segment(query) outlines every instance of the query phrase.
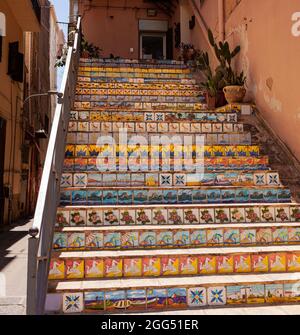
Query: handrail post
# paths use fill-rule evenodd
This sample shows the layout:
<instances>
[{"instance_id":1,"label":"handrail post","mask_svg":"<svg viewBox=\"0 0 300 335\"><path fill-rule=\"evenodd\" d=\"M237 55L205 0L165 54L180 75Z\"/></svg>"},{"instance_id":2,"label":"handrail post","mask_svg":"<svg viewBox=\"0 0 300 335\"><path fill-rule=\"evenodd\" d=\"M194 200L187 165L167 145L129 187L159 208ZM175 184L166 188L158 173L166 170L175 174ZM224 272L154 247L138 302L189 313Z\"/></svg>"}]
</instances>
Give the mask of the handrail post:
<instances>
[{"instance_id":1,"label":"handrail post","mask_svg":"<svg viewBox=\"0 0 300 335\"><path fill-rule=\"evenodd\" d=\"M28 271L27 280L27 289L26 310L26 314L29 315L34 315L36 314L37 290L37 261L38 243L38 239L32 237L28 239L28 258L27 262L28 266L27 267Z\"/></svg>"},{"instance_id":2,"label":"handrail post","mask_svg":"<svg viewBox=\"0 0 300 335\"><path fill-rule=\"evenodd\" d=\"M48 144L43 173L32 227L29 231L28 247L27 278L27 305L26 310L28 315L37 315L44 314L45 303L47 294L48 284L48 274L51 254L57 204L59 203L60 181L64 156L64 148L67 131L67 126L75 92L74 91L78 66L80 59L81 23L81 17L78 17L74 45L68 49L65 69L60 91L62 97L58 100Z\"/></svg>"}]
</instances>

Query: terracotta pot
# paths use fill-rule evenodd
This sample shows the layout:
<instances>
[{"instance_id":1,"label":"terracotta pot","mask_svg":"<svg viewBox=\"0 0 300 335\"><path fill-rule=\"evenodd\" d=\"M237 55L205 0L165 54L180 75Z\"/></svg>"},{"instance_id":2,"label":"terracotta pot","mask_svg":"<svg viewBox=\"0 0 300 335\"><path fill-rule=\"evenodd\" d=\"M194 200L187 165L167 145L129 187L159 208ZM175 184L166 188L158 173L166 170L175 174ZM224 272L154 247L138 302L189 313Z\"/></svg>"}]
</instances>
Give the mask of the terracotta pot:
<instances>
[{"instance_id":1,"label":"terracotta pot","mask_svg":"<svg viewBox=\"0 0 300 335\"><path fill-rule=\"evenodd\" d=\"M216 108L225 106L227 103L226 99L225 98L224 92L221 90L222 91L217 91L216 100L215 108L216 106Z\"/></svg>"},{"instance_id":2,"label":"terracotta pot","mask_svg":"<svg viewBox=\"0 0 300 335\"><path fill-rule=\"evenodd\" d=\"M228 103L235 103L242 102L245 96L246 92L246 90L244 86L227 86L223 89L225 96L225 97Z\"/></svg>"},{"instance_id":3,"label":"terracotta pot","mask_svg":"<svg viewBox=\"0 0 300 335\"><path fill-rule=\"evenodd\" d=\"M210 96L206 91L206 99L208 107L208 109L215 109L216 105L216 99L215 95L214 97Z\"/></svg>"}]
</instances>

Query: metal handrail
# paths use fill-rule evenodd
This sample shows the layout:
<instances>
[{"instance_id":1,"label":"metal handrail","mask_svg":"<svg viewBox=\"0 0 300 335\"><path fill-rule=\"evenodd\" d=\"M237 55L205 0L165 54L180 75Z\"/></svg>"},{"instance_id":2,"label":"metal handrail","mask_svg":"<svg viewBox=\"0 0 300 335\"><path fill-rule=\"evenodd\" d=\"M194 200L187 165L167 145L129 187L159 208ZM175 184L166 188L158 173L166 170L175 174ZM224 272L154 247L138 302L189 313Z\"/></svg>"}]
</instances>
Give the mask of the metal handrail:
<instances>
[{"instance_id":1,"label":"metal handrail","mask_svg":"<svg viewBox=\"0 0 300 335\"><path fill-rule=\"evenodd\" d=\"M48 284L48 275L51 253L57 207L59 202L60 194L60 180L62 173L64 157L64 152L70 112L75 98L75 88L80 57L81 33L81 19L79 16L77 23L75 34L74 44L68 48L65 68L60 91L62 98L58 99L58 103L55 112L44 165L34 218L32 226L29 231L28 250L27 296L27 314L35 315L39 315L44 313Z\"/></svg>"}]
</instances>

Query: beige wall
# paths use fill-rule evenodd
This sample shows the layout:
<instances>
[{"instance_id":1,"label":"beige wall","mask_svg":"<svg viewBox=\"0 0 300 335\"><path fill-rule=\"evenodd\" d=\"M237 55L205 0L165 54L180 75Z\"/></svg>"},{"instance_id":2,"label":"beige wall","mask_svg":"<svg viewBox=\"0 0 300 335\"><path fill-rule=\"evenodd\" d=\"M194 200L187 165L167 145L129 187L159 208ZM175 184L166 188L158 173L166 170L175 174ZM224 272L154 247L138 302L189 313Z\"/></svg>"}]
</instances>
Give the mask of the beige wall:
<instances>
[{"instance_id":1,"label":"beige wall","mask_svg":"<svg viewBox=\"0 0 300 335\"><path fill-rule=\"evenodd\" d=\"M2 61L0 63L0 116L6 120L6 141L4 167L4 184L12 185L13 193L13 199L10 205L12 206L12 219L17 218L21 210L21 205L19 201L21 190L21 161L20 159L21 153L20 149L21 145L20 119L22 100L23 102L23 86L21 83L13 82L7 74L8 64L8 43L11 42L19 41L19 51L23 52L23 34L22 30L16 21L14 16L6 2L0 1L0 11L6 14L6 35L3 39ZM9 203L7 200L5 203L4 217L6 223L8 220L8 209Z\"/></svg>"},{"instance_id":2,"label":"beige wall","mask_svg":"<svg viewBox=\"0 0 300 335\"><path fill-rule=\"evenodd\" d=\"M300 11L300 4L298 0L225 0L225 32L226 38L232 46L240 44L242 49L240 56L235 61L237 68L246 72L248 78L247 85L248 90L247 99L255 102L269 124L280 137L288 146L297 158L300 159L300 101L299 86L300 64L300 37L292 36L292 14ZM212 29L216 37L219 37L218 20L218 0L206 0L204 4L200 9L207 26ZM208 50L212 56L210 48L201 34L199 36L202 49Z\"/></svg>"},{"instance_id":3,"label":"beige wall","mask_svg":"<svg viewBox=\"0 0 300 335\"><path fill-rule=\"evenodd\" d=\"M156 8L153 4L143 2L143 0L134 0L128 1L120 0L108 1L111 7L107 8L107 0L93 0L91 6L89 1L82 1L79 9L79 13L83 18L83 30L86 40L95 44L103 49L103 55L106 57L112 53L115 57L118 56L124 58L131 58L135 59L139 58L139 32L138 25L139 19L169 20L169 27L173 27L173 22L171 18L159 10L157 17L147 17L147 8ZM133 48L133 53L130 52L130 48ZM127 6L126 10L123 6Z\"/></svg>"}]
</instances>

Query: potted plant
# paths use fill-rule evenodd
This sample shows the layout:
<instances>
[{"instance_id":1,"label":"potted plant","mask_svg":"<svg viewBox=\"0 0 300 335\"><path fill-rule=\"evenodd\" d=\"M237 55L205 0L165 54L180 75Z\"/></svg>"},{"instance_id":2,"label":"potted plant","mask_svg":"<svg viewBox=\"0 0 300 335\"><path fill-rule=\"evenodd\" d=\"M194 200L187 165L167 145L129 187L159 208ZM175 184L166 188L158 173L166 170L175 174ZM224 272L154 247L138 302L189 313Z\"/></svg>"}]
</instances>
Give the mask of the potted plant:
<instances>
[{"instance_id":1,"label":"potted plant","mask_svg":"<svg viewBox=\"0 0 300 335\"><path fill-rule=\"evenodd\" d=\"M191 44L186 43L182 43L179 45L180 53L180 59L184 61L185 64L189 62L190 61L194 61L198 54L200 53L199 50L195 49L193 45Z\"/></svg>"},{"instance_id":2,"label":"potted plant","mask_svg":"<svg viewBox=\"0 0 300 335\"><path fill-rule=\"evenodd\" d=\"M219 84L219 88L223 91L226 99L228 103L242 102L244 97L246 93L245 85L246 79L244 72L236 73L232 68L232 61L236 55L240 52L241 49L239 45L231 52L228 42L220 42L217 44L214 38L211 30L208 30L208 36L210 43L213 47L217 58L219 62L219 65L216 69L216 75L220 80Z\"/></svg>"},{"instance_id":3,"label":"potted plant","mask_svg":"<svg viewBox=\"0 0 300 335\"><path fill-rule=\"evenodd\" d=\"M93 44L94 43L88 43L83 36L81 44L81 57L86 58L99 58L100 56L101 49Z\"/></svg>"},{"instance_id":4,"label":"potted plant","mask_svg":"<svg viewBox=\"0 0 300 335\"><path fill-rule=\"evenodd\" d=\"M202 73L204 75L205 81L201 82L201 87L205 90L206 94L206 101L207 99L208 108L215 108L216 104L216 98L218 87L217 76L213 74L210 64L209 57L207 52L201 52L197 57L195 61L196 68L198 68Z\"/></svg>"}]
</instances>

